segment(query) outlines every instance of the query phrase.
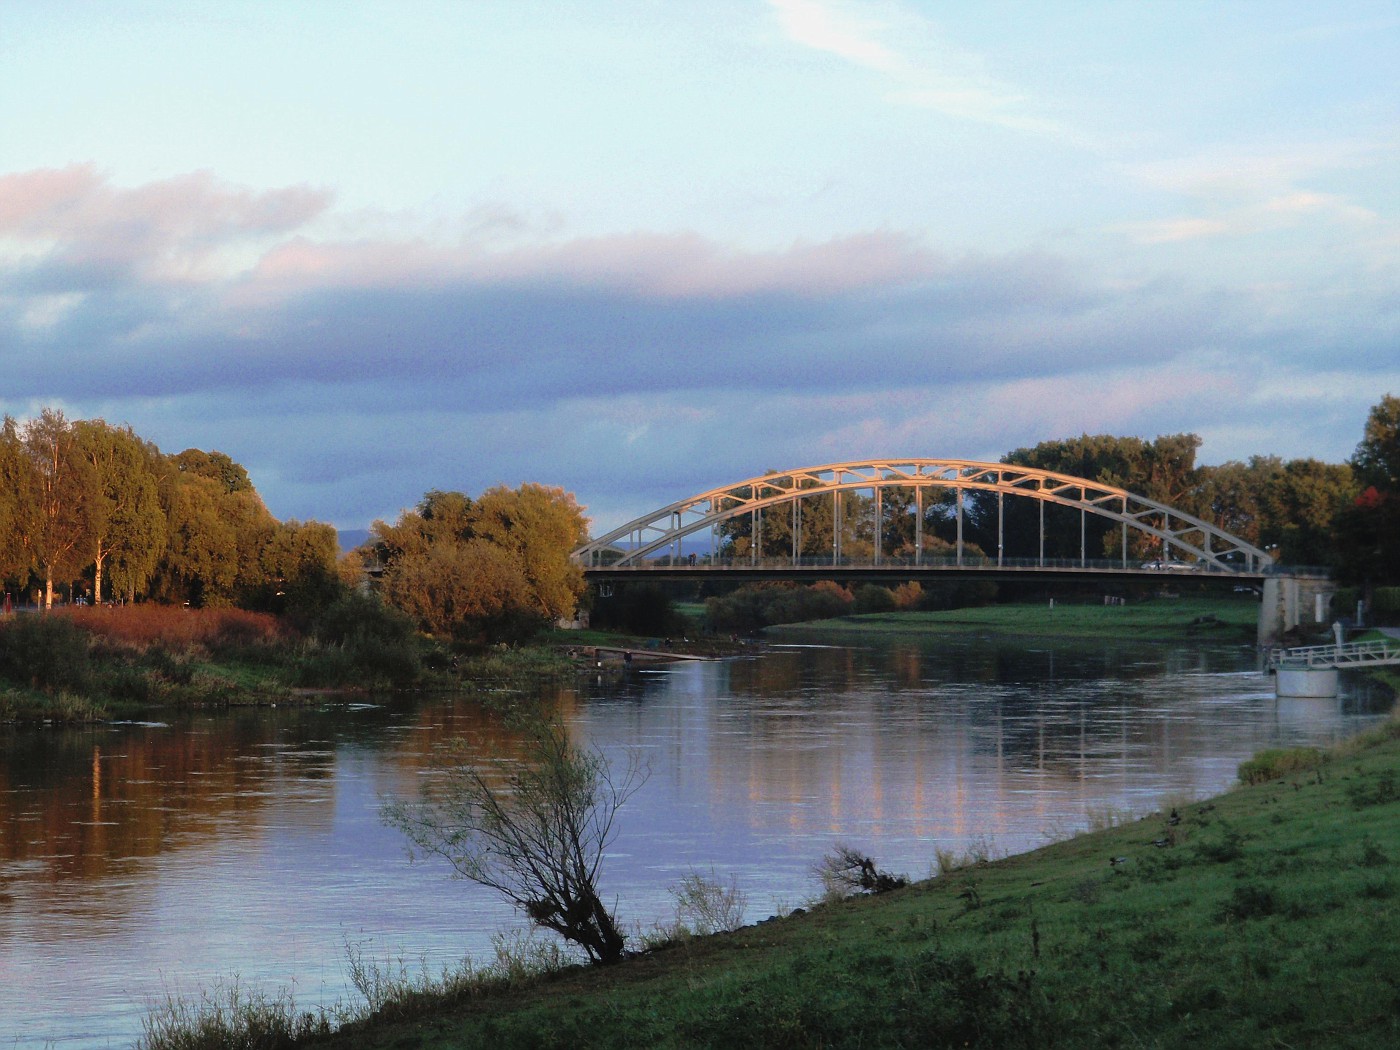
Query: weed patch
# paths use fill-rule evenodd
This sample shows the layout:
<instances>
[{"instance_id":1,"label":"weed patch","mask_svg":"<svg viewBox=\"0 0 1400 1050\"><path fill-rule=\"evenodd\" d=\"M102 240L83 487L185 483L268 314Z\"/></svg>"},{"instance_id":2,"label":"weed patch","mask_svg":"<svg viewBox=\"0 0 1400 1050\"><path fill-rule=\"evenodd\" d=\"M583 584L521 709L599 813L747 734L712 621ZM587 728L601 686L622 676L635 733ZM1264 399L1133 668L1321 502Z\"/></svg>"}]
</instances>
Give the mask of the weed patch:
<instances>
[{"instance_id":1,"label":"weed patch","mask_svg":"<svg viewBox=\"0 0 1400 1050\"><path fill-rule=\"evenodd\" d=\"M1240 859L1244 854L1245 834L1221 820L1217 835L1200 842L1196 847L1197 854L1204 859L1217 863L1228 863Z\"/></svg>"},{"instance_id":2,"label":"weed patch","mask_svg":"<svg viewBox=\"0 0 1400 1050\"><path fill-rule=\"evenodd\" d=\"M335 1028L334 1019L324 1011L300 1011L290 993L269 994L247 989L236 979L228 983L217 985L197 1002L170 996L143 1019L143 1035L136 1045L137 1050L255 1050L278 1048L329 1036Z\"/></svg>"},{"instance_id":3,"label":"weed patch","mask_svg":"<svg viewBox=\"0 0 1400 1050\"><path fill-rule=\"evenodd\" d=\"M1278 910L1278 903L1274 892L1270 887L1253 884L1244 884L1234 888L1230 897L1216 912L1217 919L1224 921L1240 921L1273 915Z\"/></svg>"},{"instance_id":4,"label":"weed patch","mask_svg":"<svg viewBox=\"0 0 1400 1050\"><path fill-rule=\"evenodd\" d=\"M1298 772L1316 770L1325 760L1324 752L1316 748L1301 747L1286 749L1271 749L1260 752L1241 764L1238 769L1238 778L1244 785L1256 785L1278 779Z\"/></svg>"},{"instance_id":5,"label":"weed patch","mask_svg":"<svg viewBox=\"0 0 1400 1050\"><path fill-rule=\"evenodd\" d=\"M1353 806L1358 809L1371 806L1388 804L1400 798L1400 783L1393 768L1382 772L1373 778L1368 778L1348 785L1346 791L1348 798Z\"/></svg>"}]
</instances>

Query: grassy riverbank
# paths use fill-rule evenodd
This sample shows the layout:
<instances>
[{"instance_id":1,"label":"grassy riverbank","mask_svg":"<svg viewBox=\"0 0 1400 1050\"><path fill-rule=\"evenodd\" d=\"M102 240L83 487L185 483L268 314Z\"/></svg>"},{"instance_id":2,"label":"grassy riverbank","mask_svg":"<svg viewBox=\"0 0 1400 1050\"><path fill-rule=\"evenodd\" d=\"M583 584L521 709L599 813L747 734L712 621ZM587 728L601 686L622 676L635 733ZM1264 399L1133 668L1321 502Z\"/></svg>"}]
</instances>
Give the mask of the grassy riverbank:
<instances>
[{"instance_id":1,"label":"grassy riverbank","mask_svg":"<svg viewBox=\"0 0 1400 1050\"><path fill-rule=\"evenodd\" d=\"M1201 640L1252 643L1257 634L1258 602L1249 598L1161 597L1120 604L1045 602L996 605L951 610L894 612L847 616L834 619L768 627L768 635L785 636L812 631L868 635L979 633L1010 636L1063 637L1176 641Z\"/></svg>"},{"instance_id":2,"label":"grassy riverbank","mask_svg":"<svg viewBox=\"0 0 1400 1050\"><path fill-rule=\"evenodd\" d=\"M416 1004L408 1017L358 1023L324 1044L339 1050L441 1050L478 1047L1087 1047L1370 1047L1400 1044L1400 777L1400 721L1329 753L1307 751L1268 755L1244 768L1252 784L1207 801L1180 801L1151 816L1000 861L954 863L942 876L884 895L813 907L804 914L676 944L607 969L574 969L499 993L463 985L454 1001Z\"/></svg>"}]
</instances>

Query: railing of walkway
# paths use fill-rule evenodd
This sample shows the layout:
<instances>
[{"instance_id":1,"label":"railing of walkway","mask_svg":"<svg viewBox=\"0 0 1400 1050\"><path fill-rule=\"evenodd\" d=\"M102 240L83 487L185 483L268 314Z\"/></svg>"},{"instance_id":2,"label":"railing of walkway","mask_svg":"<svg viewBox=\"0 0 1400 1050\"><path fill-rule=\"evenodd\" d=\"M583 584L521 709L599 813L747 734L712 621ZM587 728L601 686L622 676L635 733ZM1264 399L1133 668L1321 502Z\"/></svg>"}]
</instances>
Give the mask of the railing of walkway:
<instances>
[{"instance_id":1,"label":"railing of walkway","mask_svg":"<svg viewBox=\"0 0 1400 1050\"><path fill-rule=\"evenodd\" d=\"M1384 640L1344 643L1340 645L1321 645L1277 650L1269 654L1269 664L1274 669L1339 668L1400 664L1400 647Z\"/></svg>"}]
</instances>

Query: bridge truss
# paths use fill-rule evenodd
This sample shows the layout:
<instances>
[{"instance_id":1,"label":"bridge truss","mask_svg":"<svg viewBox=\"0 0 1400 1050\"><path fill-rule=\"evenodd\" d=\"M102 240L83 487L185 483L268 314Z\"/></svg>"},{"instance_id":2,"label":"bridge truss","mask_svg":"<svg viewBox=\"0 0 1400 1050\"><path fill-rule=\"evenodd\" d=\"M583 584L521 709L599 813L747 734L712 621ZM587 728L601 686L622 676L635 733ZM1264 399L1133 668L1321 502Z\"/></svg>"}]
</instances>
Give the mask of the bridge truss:
<instances>
[{"instance_id":1,"label":"bridge truss","mask_svg":"<svg viewBox=\"0 0 1400 1050\"><path fill-rule=\"evenodd\" d=\"M997 497L997 549L994 559L976 558L979 563L1003 564L1004 503L1007 496L1039 501L1039 564L1045 566L1045 505L1068 507L1080 511L1080 565L1088 566L1087 521L1090 514L1117 522L1121 528L1121 567L1129 568L1129 532L1145 534L1160 540L1161 565L1230 573L1262 573L1273 563L1268 553L1190 514L1119 488L1060 473L1004 464L948 459L908 459L836 463L769 474L697 494L636 519L575 550L571 558L585 568L639 568L660 558L679 565L683 539L709 533L711 554L706 564L717 565L721 525L748 516L749 536L762 537L764 515L785 515L791 532L791 565L815 563L802 555L803 509L807 501L831 499L832 549L814 562L839 566L852 564L843 552L843 495L870 491L875 523L884 522L883 495L891 490L913 491L913 549L911 557L896 559L882 549L883 526L874 528L873 558L864 564L932 564L935 559L925 553L925 505L930 494L943 501L951 491L956 532L954 566L962 566L972 560L965 550L964 533L966 493L989 493ZM748 564L773 563L760 552L761 543L749 544Z\"/></svg>"}]
</instances>

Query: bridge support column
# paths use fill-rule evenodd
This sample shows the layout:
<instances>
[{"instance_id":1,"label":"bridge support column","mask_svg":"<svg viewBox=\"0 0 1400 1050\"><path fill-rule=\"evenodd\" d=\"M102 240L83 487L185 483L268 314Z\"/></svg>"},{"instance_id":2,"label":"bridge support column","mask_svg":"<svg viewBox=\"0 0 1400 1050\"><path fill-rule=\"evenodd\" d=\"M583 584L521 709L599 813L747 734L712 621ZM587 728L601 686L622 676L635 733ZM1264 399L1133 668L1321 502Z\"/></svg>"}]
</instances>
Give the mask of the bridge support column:
<instances>
[{"instance_id":1,"label":"bridge support column","mask_svg":"<svg viewBox=\"0 0 1400 1050\"><path fill-rule=\"evenodd\" d=\"M915 538L915 566L922 566L923 542L923 487L918 485L915 489L915 520L914 524Z\"/></svg>"},{"instance_id":2,"label":"bridge support column","mask_svg":"<svg viewBox=\"0 0 1400 1050\"><path fill-rule=\"evenodd\" d=\"M1317 624L1325 623L1329 614L1327 598L1335 591L1335 585L1331 580L1322 578L1304 578L1280 575L1267 577L1264 581L1258 628L1258 644L1262 646L1276 645L1284 633L1306 622Z\"/></svg>"},{"instance_id":3,"label":"bridge support column","mask_svg":"<svg viewBox=\"0 0 1400 1050\"><path fill-rule=\"evenodd\" d=\"M1286 631L1297 626L1298 590L1298 581L1295 577L1271 576L1264 580L1257 635L1258 644L1265 647L1277 645Z\"/></svg>"}]
</instances>

